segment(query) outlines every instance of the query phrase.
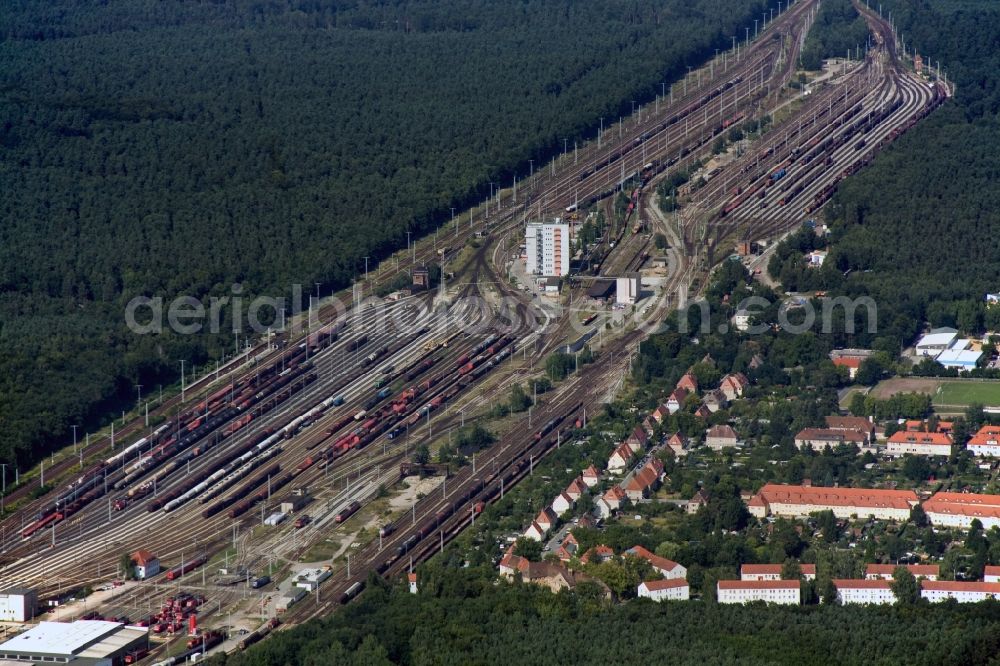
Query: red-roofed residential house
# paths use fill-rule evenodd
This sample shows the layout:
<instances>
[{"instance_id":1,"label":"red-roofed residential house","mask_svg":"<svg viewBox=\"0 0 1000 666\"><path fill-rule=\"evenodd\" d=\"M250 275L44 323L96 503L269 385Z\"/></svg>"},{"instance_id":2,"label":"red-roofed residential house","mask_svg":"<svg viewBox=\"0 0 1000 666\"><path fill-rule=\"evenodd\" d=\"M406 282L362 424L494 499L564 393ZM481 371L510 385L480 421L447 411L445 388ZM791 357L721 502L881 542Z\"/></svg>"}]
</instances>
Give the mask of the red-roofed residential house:
<instances>
[{"instance_id":1,"label":"red-roofed residential house","mask_svg":"<svg viewBox=\"0 0 1000 666\"><path fill-rule=\"evenodd\" d=\"M547 534L547 530L542 528L536 521L532 521L530 525L526 529L523 537L536 541L543 541Z\"/></svg>"},{"instance_id":2,"label":"red-roofed residential house","mask_svg":"<svg viewBox=\"0 0 1000 666\"><path fill-rule=\"evenodd\" d=\"M559 516L549 507L544 507L539 513L535 520L535 521L541 528L547 532L551 530L555 526Z\"/></svg>"},{"instance_id":3,"label":"red-roofed residential house","mask_svg":"<svg viewBox=\"0 0 1000 666\"><path fill-rule=\"evenodd\" d=\"M586 490L587 487L581 477L577 477L568 485L564 493L574 502L578 500Z\"/></svg>"},{"instance_id":4,"label":"red-roofed residential house","mask_svg":"<svg viewBox=\"0 0 1000 666\"><path fill-rule=\"evenodd\" d=\"M599 484L600 477L599 473L593 465L589 465L583 472L581 476L583 482L588 488L592 488Z\"/></svg>"},{"instance_id":5,"label":"red-roofed residential house","mask_svg":"<svg viewBox=\"0 0 1000 666\"><path fill-rule=\"evenodd\" d=\"M690 599L688 582L683 578L665 580L647 581L640 583L637 590L637 596L641 598L647 598L657 602L668 600L686 601Z\"/></svg>"},{"instance_id":6,"label":"red-roofed residential house","mask_svg":"<svg viewBox=\"0 0 1000 666\"><path fill-rule=\"evenodd\" d=\"M995 566L987 565L984 569L984 582L1000 583L1000 566Z\"/></svg>"},{"instance_id":7,"label":"red-roofed residential house","mask_svg":"<svg viewBox=\"0 0 1000 666\"><path fill-rule=\"evenodd\" d=\"M663 463L658 459L654 458L628 478L622 487L626 494L633 502L637 502L655 492L662 478L663 472Z\"/></svg>"},{"instance_id":8,"label":"red-roofed residential house","mask_svg":"<svg viewBox=\"0 0 1000 666\"><path fill-rule=\"evenodd\" d=\"M610 489L596 502L599 514L604 518L609 518L613 512L618 510L621 506L622 500L626 499L626 495L620 486L615 485Z\"/></svg>"},{"instance_id":9,"label":"red-roofed residential house","mask_svg":"<svg viewBox=\"0 0 1000 666\"><path fill-rule=\"evenodd\" d=\"M688 394L689 393L685 389L677 388L670 394L666 403L665 404L670 414L677 413L683 406L684 401Z\"/></svg>"},{"instance_id":10,"label":"red-roofed residential house","mask_svg":"<svg viewBox=\"0 0 1000 666\"><path fill-rule=\"evenodd\" d=\"M647 549L639 545L637 545L625 551L625 554L640 558L649 562L655 571L661 574L667 579L681 579L686 578L687 571L685 567L674 561L656 555Z\"/></svg>"},{"instance_id":11,"label":"red-roofed residential house","mask_svg":"<svg viewBox=\"0 0 1000 666\"><path fill-rule=\"evenodd\" d=\"M651 417L658 423L662 423L665 418L670 414L670 412L666 405L660 405L656 408L655 408L651 414Z\"/></svg>"},{"instance_id":12,"label":"red-roofed residential house","mask_svg":"<svg viewBox=\"0 0 1000 666\"><path fill-rule=\"evenodd\" d=\"M592 563L599 563L614 558L615 554L614 550L609 546L601 544L591 547L580 559L581 563L585 564Z\"/></svg>"},{"instance_id":13,"label":"red-roofed residential house","mask_svg":"<svg viewBox=\"0 0 1000 666\"><path fill-rule=\"evenodd\" d=\"M556 555L561 561L566 562L576 555L579 545L572 532L569 532L564 539L556 551Z\"/></svg>"},{"instance_id":14,"label":"red-roofed residential house","mask_svg":"<svg viewBox=\"0 0 1000 666\"><path fill-rule=\"evenodd\" d=\"M147 550L139 550L131 554L131 559L134 565L134 569L135 577L140 580L152 577L156 575L160 572L160 565L157 557Z\"/></svg>"},{"instance_id":15,"label":"red-roofed residential house","mask_svg":"<svg viewBox=\"0 0 1000 666\"><path fill-rule=\"evenodd\" d=\"M646 430L640 426L636 426L629 437L626 441L636 452L645 448L648 442L649 436Z\"/></svg>"},{"instance_id":16,"label":"red-roofed residential house","mask_svg":"<svg viewBox=\"0 0 1000 666\"><path fill-rule=\"evenodd\" d=\"M750 385L749 379L742 373L734 373L724 376L720 383L719 388L728 400L732 401L742 396L745 391Z\"/></svg>"},{"instance_id":17,"label":"red-roofed residential house","mask_svg":"<svg viewBox=\"0 0 1000 666\"><path fill-rule=\"evenodd\" d=\"M847 368L850 379L854 379L857 373L863 359L854 357L840 357L832 359L833 364L838 367L843 367Z\"/></svg>"},{"instance_id":18,"label":"red-roofed residential house","mask_svg":"<svg viewBox=\"0 0 1000 666\"><path fill-rule=\"evenodd\" d=\"M561 516L568 511L571 510L574 504L574 500L564 492L561 492L553 501L551 507L554 514L558 516Z\"/></svg>"},{"instance_id":19,"label":"red-roofed residential house","mask_svg":"<svg viewBox=\"0 0 1000 666\"><path fill-rule=\"evenodd\" d=\"M676 458L684 457L687 453L686 447L687 443L687 439L678 433L674 433L667 441L667 446L673 453Z\"/></svg>"},{"instance_id":20,"label":"red-roofed residential house","mask_svg":"<svg viewBox=\"0 0 1000 666\"><path fill-rule=\"evenodd\" d=\"M911 432L899 431L890 436L888 440L886 454L897 457L907 454L929 456L950 456L952 441L949 435L942 433Z\"/></svg>"},{"instance_id":21,"label":"red-roofed residential house","mask_svg":"<svg viewBox=\"0 0 1000 666\"><path fill-rule=\"evenodd\" d=\"M622 442L614 451L609 458L607 469L612 472L619 473L625 470L628 466L635 452L627 442Z\"/></svg>"},{"instance_id":22,"label":"red-roofed residential house","mask_svg":"<svg viewBox=\"0 0 1000 666\"><path fill-rule=\"evenodd\" d=\"M699 388L697 379L691 372L685 373L677 383L675 388L683 389L689 393L697 393Z\"/></svg>"}]
</instances>

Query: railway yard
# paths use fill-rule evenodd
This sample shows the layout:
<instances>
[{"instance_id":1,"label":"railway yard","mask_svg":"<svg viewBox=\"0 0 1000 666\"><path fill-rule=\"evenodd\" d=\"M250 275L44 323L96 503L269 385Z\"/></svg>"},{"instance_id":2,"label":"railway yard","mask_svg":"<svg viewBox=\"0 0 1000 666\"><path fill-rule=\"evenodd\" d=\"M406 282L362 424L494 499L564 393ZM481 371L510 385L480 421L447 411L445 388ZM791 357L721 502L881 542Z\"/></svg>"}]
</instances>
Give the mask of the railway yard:
<instances>
[{"instance_id":1,"label":"railway yard","mask_svg":"<svg viewBox=\"0 0 1000 666\"><path fill-rule=\"evenodd\" d=\"M366 297L414 265L445 259L455 272L440 288L393 301L346 296L316 307L316 324L304 332L258 342L215 374L210 373L157 408L152 428L138 418L116 433L114 450L105 439L45 471L55 489L35 499L25 486L6 496L9 512L0 526L0 578L6 586L34 587L42 598L58 598L68 591L102 586L119 577L122 554L150 550L163 562L163 574L114 589L76 615L119 617L151 625L158 640L150 661L210 647L187 642L185 619L196 606L201 626L225 632L238 626L252 633L221 643L224 649L241 649L276 627L278 584L320 543L334 536L344 546L313 565L330 574L279 616L285 626L328 613L361 592L371 571L393 579L428 557L476 518L477 511L532 471L533 463L573 434L620 383L648 326L610 326L606 308L587 302L587 280L572 281L557 305L541 305L504 279L525 220L602 209L612 216L611 202L620 190L630 199L615 238L610 233L591 248L590 272L613 277L640 269L650 255L653 231L670 239L666 273L640 318L658 321L742 241L773 240L816 214L838 185L952 94L945 85L916 76L900 58L887 20L858 4L871 32L871 46L860 58L804 95L787 87L818 3L800 0L769 21L758 38L719 55L629 118L602 127L599 136L496 192L495 196L376 268L359 286ZM554 386L529 413L491 423L497 441L395 511L367 511L374 499L399 491L400 469L419 445L433 445L465 424L482 421L513 384L541 374L545 356L561 345L596 332L596 359ZM710 155L713 143L733 126L757 123L781 104L788 112L705 176L705 182L679 198L675 215L648 214L660 181ZM263 524L292 489L309 489L308 520ZM274 581L257 590L250 582L265 573Z\"/></svg>"}]
</instances>

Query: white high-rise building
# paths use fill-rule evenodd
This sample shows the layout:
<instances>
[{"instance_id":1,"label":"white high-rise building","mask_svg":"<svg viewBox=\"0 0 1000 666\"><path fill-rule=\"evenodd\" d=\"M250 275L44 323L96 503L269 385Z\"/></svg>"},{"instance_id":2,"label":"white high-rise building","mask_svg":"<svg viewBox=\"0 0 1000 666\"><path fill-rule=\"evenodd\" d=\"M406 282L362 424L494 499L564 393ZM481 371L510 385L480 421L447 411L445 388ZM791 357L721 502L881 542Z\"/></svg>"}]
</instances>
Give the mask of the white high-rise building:
<instances>
[{"instance_id":1,"label":"white high-rise building","mask_svg":"<svg viewBox=\"0 0 1000 666\"><path fill-rule=\"evenodd\" d=\"M525 239L526 243L526 272L531 275L535 275L547 277L561 277L569 274L570 256L570 237L569 224L549 223L530 223L526 225Z\"/></svg>"}]
</instances>

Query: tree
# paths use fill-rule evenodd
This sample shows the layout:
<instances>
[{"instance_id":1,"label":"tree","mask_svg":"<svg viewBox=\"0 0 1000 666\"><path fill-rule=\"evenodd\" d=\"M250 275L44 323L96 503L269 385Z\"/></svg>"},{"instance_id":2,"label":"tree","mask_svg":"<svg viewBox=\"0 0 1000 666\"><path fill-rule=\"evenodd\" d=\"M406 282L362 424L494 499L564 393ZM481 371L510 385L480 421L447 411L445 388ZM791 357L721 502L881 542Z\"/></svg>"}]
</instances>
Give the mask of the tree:
<instances>
[{"instance_id":1,"label":"tree","mask_svg":"<svg viewBox=\"0 0 1000 666\"><path fill-rule=\"evenodd\" d=\"M866 401L866 396L862 393L856 390L851 397L849 405L849 411L854 416L867 416Z\"/></svg>"},{"instance_id":2,"label":"tree","mask_svg":"<svg viewBox=\"0 0 1000 666\"><path fill-rule=\"evenodd\" d=\"M420 444L415 450L413 456L414 463L421 465L425 465L429 463L431 457L429 449L426 444Z\"/></svg>"},{"instance_id":3,"label":"tree","mask_svg":"<svg viewBox=\"0 0 1000 666\"><path fill-rule=\"evenodd\" d=\"M120 556L119 567L121 571L122 579L131 580L135 578L135 574L134 563L130 554L124 553Z\"/></svg>"},{"instance_id":4,"label":"tree","mask_svg":"<svg viewBox=\"0 0 1000 666\"><path fill-rule=\"evenodd\" d=\"M929 520L924 510L920 504L916 504L910 511L910 520L916 527L925 527L929 524Z\"/></svg>"},{"instance_id":5,"label":"tree","mask_svg":"<svg viewBox=\"0 0 1000 666\"><path fill-rule=\"evenodd\" d=\"M657 556L666 558L672 560L676 558L677 554L680 549L680 545L671 541L664 541L657 545L654 552Z\"/></svg>"},{"instance_id":6,"label":"tree","mask_svg":"<svg viewBox=\"0 0 1000 666\"><path fill-rule=\"evenodd\" d=\"M781 572L780 576L782 580L800 580L802 576L802 571L801 566L797 560L789 558L784 561L781 568Z\"/></svg>"},{"instance_id":7,"label":"tree","mask_svg":"<svg viewBox=\"0 0 1000 666\"><path fill-rule=\"evenodd\" d=\"M821 599L823 604L837 604L837 590L831 578L827 577L821 581L817 581L817 592Z\"/></svg>"},{"instance_id":8,"label":"tree","mask_svg":"<svg viewBox=\"0 0 1000 666\"><path fill-rule=\"evenodd\" d=\"M823 541L827 543L832 543L836 542L839 536L839 528L837 519L831 510L825 510L811 514L815 517L817 524L817 529L822 532Z\"/></svg>"},{"instance_id":9,"label":"tree","mask_svg":"<svg viewBox=\"0 0 1000 666\"><path fill-rule=\"evenodd\" d=\"M931 471L930 465L924 456L910 455L908 454L904 456L903 467L903 474L909 479L916 482L920 482L929 478Z\"/></svg>"},{"instance_id":10,"label":"tree","mask_svg":"<svg viewBox=\"0 0 1000 666\"><path fill-rule=\"evenodd\" d=\"M540 560L543 547L541 542L522 536L515 541L513 549L513 553L530 561L538 561Z\"/></svg>"},{"instance_id":11,"label":"tree","mask_svg":"<svg viewBox=\"0 0 1000 666\"><path fill-rule=\"evenodd\" d=\"M668 242L666 236L660 232L656 232L653 237L654 246L659 250L663 250L668 248Z\"/></svg>"},{"instance_id":12,"label":"tree","mask_svg":"<svg viewBox=\"0 0 1000 666\"><path fill-rule=\"evenodd\" d=\"M912 605L917 603L920 597L920 587L918 582L912 573L905 567L898 567L894 570L893 579L889 585L891 589L896 597L896 603L900 605Z\"/></svg>"},{"instance_id":13,"label":"tree","mask_svg":"<svg viewBox=\"0 0 1000 666\"><path fill-rule=\"evenodd\" d=\"M855 382L861 384L869 386L874 386L883 376L884 370L878 360L873 357L870 357L863 360L855 376Z\"/></svg>"}]
</instances>

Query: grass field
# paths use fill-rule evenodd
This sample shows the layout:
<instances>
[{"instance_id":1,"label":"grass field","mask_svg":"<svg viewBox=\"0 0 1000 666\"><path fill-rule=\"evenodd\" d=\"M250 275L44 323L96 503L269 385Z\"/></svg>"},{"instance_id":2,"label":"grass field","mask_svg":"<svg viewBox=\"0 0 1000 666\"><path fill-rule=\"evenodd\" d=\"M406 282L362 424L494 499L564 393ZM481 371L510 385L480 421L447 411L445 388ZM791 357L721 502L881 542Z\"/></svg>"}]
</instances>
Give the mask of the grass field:
<instances>
[{"instance_id":1,"label":"grass field","mask_svg":"<svg viewBox=\"0 0 1000 666\"><path fill-rule=\"evenodd\" d=\"M987 406L1000 406L1000 382L971 382L956 381L952 382L943 382L933 396L934 405L966 405L977 403Z\"/></svg>"}]
</instances>

